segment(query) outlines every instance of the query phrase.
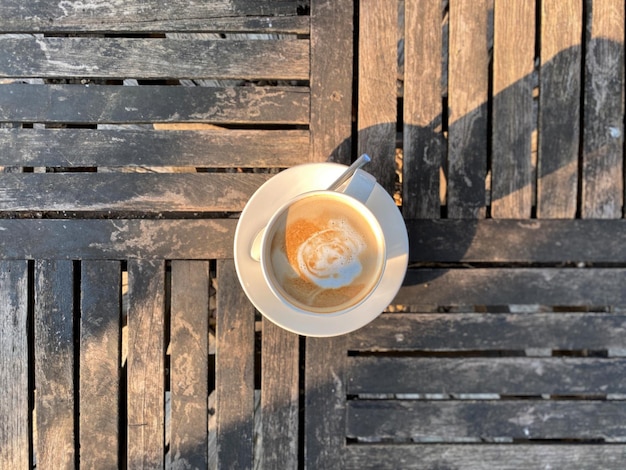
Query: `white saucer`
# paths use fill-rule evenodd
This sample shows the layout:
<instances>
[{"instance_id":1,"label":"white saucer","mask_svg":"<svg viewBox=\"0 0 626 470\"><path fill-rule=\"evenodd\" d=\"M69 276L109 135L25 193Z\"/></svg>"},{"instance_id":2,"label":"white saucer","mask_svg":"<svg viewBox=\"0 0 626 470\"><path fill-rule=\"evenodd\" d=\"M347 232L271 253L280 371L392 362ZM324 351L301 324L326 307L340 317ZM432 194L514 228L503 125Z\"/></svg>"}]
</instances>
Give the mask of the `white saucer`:
<instances>
[{"instance_id":1,"label":"white saucer","mask_svg":"<svg viewBox=\"0 0 626 470\"><path fill-rule=\"evenodd\" d=\"M281 205L299 194L313 190L326 189L346 169L345 165L334 163L311 163L296 166L281 172L262 185L249 200L240 216L234 238L234 260L238 276L245 293L253 304L265 317L289 331L306 336L333 336L347 333L362 327L377 317L396 295L404 279L408 261L408 239L403 218L394 201L380 185L376 185L366 204L378 219L384 233L388 257L380 284L365 303L342 314L308 314L296 313L278 299L264 281L260 264L250 257L250 249L254 238Z\"/></svg>"}]
</instances>

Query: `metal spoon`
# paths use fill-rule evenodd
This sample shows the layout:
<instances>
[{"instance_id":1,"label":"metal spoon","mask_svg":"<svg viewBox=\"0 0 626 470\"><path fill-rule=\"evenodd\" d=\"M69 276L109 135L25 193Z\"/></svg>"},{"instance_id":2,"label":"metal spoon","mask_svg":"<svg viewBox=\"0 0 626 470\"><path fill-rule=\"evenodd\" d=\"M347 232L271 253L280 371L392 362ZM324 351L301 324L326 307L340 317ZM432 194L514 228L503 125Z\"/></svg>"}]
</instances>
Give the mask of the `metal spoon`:
<instances>
[{"instance_id":1,"label":"metal spoon","mask_svg":"<svg viewBox=\"0 0 626 470\"><path fill-rule=\"evenodd\" d=\"M354 174L356 170L360 168L371 161L371 158L366 154L362 154L359 158L346 169L345 172L340 175L328 188L328 190L335 191Z\"/></svg>"}]
</instances>

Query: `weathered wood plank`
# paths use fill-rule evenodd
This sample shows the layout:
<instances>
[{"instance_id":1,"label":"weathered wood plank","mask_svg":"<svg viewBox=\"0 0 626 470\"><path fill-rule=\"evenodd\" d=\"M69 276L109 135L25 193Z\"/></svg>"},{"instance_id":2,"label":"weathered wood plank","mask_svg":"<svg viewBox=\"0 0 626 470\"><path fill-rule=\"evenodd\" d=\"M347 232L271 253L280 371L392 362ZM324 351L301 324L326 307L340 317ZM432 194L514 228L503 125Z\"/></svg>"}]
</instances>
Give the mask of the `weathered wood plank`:
<instances>
[{"instance_id":1,"label":"weathered wood plank","mask_svg":"<svg viewBox=\"0 0 626 470\"><path fill-rule=\"evenodd\" d=\"M312 99L311 104L311 161L325 161L330 160L349 165L351 156L352 104L353 56L353 0L325 0L313 2L311 6L311 77L310 82Z\"/></svg>"},{"instance_id":2,"label":"weathered wood plank","mask_svg":"<svg viewBox=\"0 0 626 470\"><path fill-rule=\"evenodd\" d=\"M559 443L557 444L522 444L518 445L494 444L477 445L455 444L400 446L396 445L349 446L347 451L345 468L358 470L388 468L395 468L427 470L437 470L443 468L471 470L490 470L496 468L503 470L518 470L522 468L549 468L553 470L569 470L573 468L580 470L594 470L601 468L608 470L622 470L626 462L626 445L582 445Z\"/></svg>"},{"instance_id":3,"label":"weathered wood plank","mask_svg":"<svg viewBox=\"0 0 626 470\"><path fill-rule=\"evenodd\" d=\"M347 388L348 394L371 393L428 393L451 394L470 393L537 396L543 394L568 395L603 395L613 393L623 393L626 389L626 378L623 373L626 363L624 359L571 358L563 357L538 358L512 357L507 358L495 357L480 358L472 357L445 358L358 356L349 358Z\"/></svg>"},{"instance_id":4,"label":"weathered wood plank","mask_svg":"<svg viewBox=\"0 0 626 470\"><path fill-rule=\"evenodd\" d=\"M427 262L556 263L572 262L609 263L626 263L626 224L619 220L500 220L475 221L461 220L407 220L411 262Z\"/></svg>"},{"instance_id":5,"label":"weathered wood plank","mask_svg":"<svg viewBox=\"0 0 626 470\"><path fill-rule=\"evenodd\" d=\"M194 15L193 17L170 17L162 16L151 21L140 18L130 18L124 17L108 18L104 21L94 22L94 17L76 17L64 20L59 18L52 19L52 22L47 21L9 18L10 23L0 23L0 32L16 33L36 33L69 34L128 33L132 34L143 33L147 34L160 33L180 33L263 34L309 34L310 18L303 16L271 16L202 18Z\"/></svg>"},{"instance_id":6,"label":"weathered wood plank","mask_svg":"<svg viewBox=\"0 0 626 470\"><path fill-rule=\"evenodd\" d=\"M262 451L261 468L298 468L299 402L299 369L300 359L298 335L287 331L264 318L263 320L261 386Z\"/></svg>"},{"instance_id":7,"label":"weathered wood plank","mask_svg":"<svg viewBox=\"0 0 626 470\"><path fill-rule=\"evenodd\" d=\"M20 18L2 18L11 22L0 23L0 32L4 33L67 34L89 34L126 33L135 34L140 33L149 34L174 32L178 34L184 33L261 34L308 34L310 25L309 18L305 16L254 16L232 17L198 17L194 15L188 17L162 16L150 21L140 18L131 18L123 17L109 18L94 22L95 17L52 18L48 22L41 18L28 19Z\"/></svg>"},{"instance_id":8,"label":"weathered wood plank","mask_svg":"<svg viewBox=\"0 0 626 470\"><path fill-rule=\"evenodd\" d=\"M273 167L283 168L303 163L309 152L309 132L297 130L282 131L236 130L223 131L217 130L181 130L155 131L66 129L56 130L34 129L30 130L4 129L0 131L0 165L59 167L84 167L167 166L189 166L218 168Z\"/></svg>"},{"instance_id":9,"label":"weathered wood plank","mask_svg":"<svg viewBox=\"0 0 626 470\"><path fill-rule=\"evenodd\" d=\"M35 77L124 78L131 77L145 79L169 77L167 78L262 79L307 80L309 76L309 40L208 40L109 38L0 37L0 77Z\"/></svg>"},{"instance_id":10,"label":"weathered wood plank","mask_svg":"<svg viewBox=\"0 0 626 470\"><path fill-rule=\"evenodd\" d=\"M163 261L129 260L128 265L128 348L127 367L128 371L127 436L127 450L128 468L162 468L164 464L164 455L165 359L165 300L164 296L165 266Z\"/></svg>"},{"instance_id":11,"label":"weathered wood plank","mask_svg":"<svg viewBox=\"0 0 626 470\"><path fill-rule=\"evenodd\" d=\"M36 261L35 266L34 343L35 365L35 397L37 436L36 444L37 466L42 468L73 469L75 464L75 442L74 411L75 405L74 370L74 313L73 302L74 274L72 261Z\"/></svg>"},{"instance_id":12,"label":"weathered wood plank","mask_svg":"<svg viewBox=\"0 0 626 470\"><path fill-rule=\"evenodd\" d=\"M218 286L217 291L216 336L216 395L218 468L241 469L253 469L254 399L254 321L255 311L240 286L232 260L218 260L217 267Z\"/></svg>"},{"instance_id":13,"label":"weathered wood plank","mask_svg":"<svg viewBox=\"0 0 626 470\"><path fill-rule=\"evenodd\" d=\"M551 264L572 263L626 263L626 223L622 220L482 220L477 223L464 220L422 220L407 220L410 240L410 262L415 263L481 263L547 263ZM0 259L35 259L39 258L102 259L150 258L155 259L211 259L232 257L232 242L237 221L233 219L172 220L148 220L124 219L114 220L46 219L0 219Z\"/></svg>"},{"instance_id":14,"label":"weathered wood plank","mask_svg":"<svg viewBox=\"0 0 626 470\"><path fill-rule=\"evenodd\" d=\"M184 174L122 173L6 173L0 175L0 210L15 211L101 211L172 212L241 211L249 198L271 175L267 174L235 173L188 173Z\"/></svg>"},{"instance_id":15,"label":"weathered wood plank","mask_svg":"<svg viewBox=\"0 0 626 470\"><path fill-rule=\"evenodd\" d=\"M346 396L348 384L345 374L347 355L344 336L325 338L318 338L312 337L306 338L305 367L305 411L304 461L306 469L335 468L344 468L345 442L345 418Z\"/></svg>"},{"instance_id":16,"label":"weathered wood plank","mask_svg":"<svg viewBox=\"0 0 626 470\"><path fill-rule=\"evenodd\" d=\"M491 29L489 11L493 10L493 0L481 0L473 2L450 2L448 88L448 118L449 122L448 153L448 192L447 196L448 216L452 218L480 218L486 215L485 180L487 171L488 107L490 44L489 30Z\"/></svg>"},{"instance_id":17,"label":"weathered wood plank","mask_svg":"<svg viewBox=\"0 0 626 470\"><path fill-rule=\"evenodd\" d=\"M357 400L347 402L347 437L367 440L378 439L439 439L445 442L454 439L484 439L505 438L521 440L532 439L623 439L626 435L626 407L620 401L602 401L508 400L504 401L496 400L429 401L415 400Z\"/></svg>"},{"instance_id":18,"label":"weathered wood plank","mask_svg":"<svg viewBox=\"0 0 626 470\"><path fill-rule=\"evenodd\" d=\"M3 385L3 391L0 395L0 430L0 468L30 468L29 431L30 411L29 406L28 353L28 270L26 261L2 261L0 267L0 380Z\"/></svg>"},{"instance_id":19,"label":"weathered wood plank","mask_svg":"<svg viewBox=\"0 0 626 470\"><path fill-rule=\"evenodd\" d=\"M564 2L557 0L546 0L541 2L541 65L540 72L538 165L537 170L537 217L542 218L574 218L577 209L578 161L580 126L580 98L582 19L582 0Z\"/></svg>"},{"instance_id":20,"label":"weathered wood plank","mask_svg":"<svg viewBox=\"0 0 626 470\"><path fill-rule=\"evenodd\" d=\"M398 7L396 3L385 0L369 0L360 2L359 12L358 107L357 125L358 129L358 154L367 153L372 157L372 162L368 164L367 171L376 176L377 180L391 195L394 190L395 176L395 154L397 107L397 38L395 33L398 28ZM381 35L381 30L388 33Z\"/></svg>"},{"instance_id":21,"label":"weathered wood plank","mask_svg":"<svg viewBox=\"0 0 626 470\"><path fill-rule=\"evenodd\" d=\"M587 19L584 90L582 167L582 216L592 218L621 218L624 192L623 172L624 140L624 23L625 19L624 2L604 1L586 1Z\"/></svg>"},{"instance_id":22,"label":"weathered wood plank","mask_svg":"<svg viewBox=\"0 0 626 470\"><path fill-rule=\"evenodd\" d=\"M442 130L442 74L441 70L442 50L442 5L435 1L426 2L415 0L405 0L404 86L403 131L403 190L402 205L403 215L408 218L439 218L441 205L440 198L440 174L444 161L444 144Z\"/></svg>"},{"instance_id":23,"label":"weathered wood plank","mask_svg":"<svg viewBox=\"0 0 626 470\"><path fill-rule=\"evenodd\" d=\"M626 303L626 268L479 268L475 269L413 269L408 271L403 286L394 300L396 304L449 305L493 305L530 304L572 306L599 305L620 305Z\"/></svg>"},{"instance_id":24,"label":"weathered wood plank","mask_svg":"<svg viewBox=\"0 0 626 470\"><path fill-rule=\"evenodd\" d=\"M121 301L121 262L111 261L88 261L81 264L80 372L80 415L79 432L81 465L87 468L111 468L120 466L118 461L120 443L119 420L120 405Z\"/></svg>"},{"instance_id":25,"label":"weathered wood plank","mask_svg":"<svg viewBox=\"0 0 626 470\"><path fill-rule=\"evenodd\" d=\"M532 191L531 136L536 124L533 120L533 76L535 49L535 4L531 2L521 2L514 0L495 0L494 11L493 83L492 150L491 164L492 182L491 214L495 218L529 218L532 210Z\"/></svg>"},{"instance_id":26,"label":"weathered wood plank","mask_svg":"<svg viewBox=\"0 0 626 470\"><path fill-rule=\"evenodd\" d=\"M114 4L102 2L85 3L81 2L32 2L25 4L15 0L4 0L3 5L3 14L0 20L0 32L54 32L64 31L97 32L178 31L213 30L232 31L241 29L255 31L266 24L262 31L302 32L303 25L297 29L280 27L281 24L301 24L300 18L295 17L299 6L308 3L296 0L258 0L254 2L236 1L205 2L194 4L156 0L141 1L137 0L127 1L122 4ZM273 17L269 15L285 15L286 17ZM253 18L256 16L268 16L268 18ZM254 22L250 26L245 20Z\"/></svg>"},{"instance_id":27,"label":"weathered wood plank","mask_svg":"<svg viewBox=\"0 0 626 470\"><path fill-rule=\"evenodd\" d=\"M465 350L524 350L530 348L544 348L556 350L589 350L626 349L626 315L609 313L559 313L507 314L437 314L416 313L412 314L383 314L373 322L348 336L348 348L369 351L408 350L450 351Z\"/></svg>"},{"instance_id":28,"label":"weathered wood plank","mask_svg":"<svg viewBox=\"0 0 626 470\"><path fill-rule=\"evenodd\" d=\"M101 85L97 86L8 84L0 86L0 121L17 122L121 123L187 122L238 123L307 124L309 120L309 90L305 87L220 87L142 86Z\"/></svg>"},{"instance_id":29,"label":"weathered wood plank","mask_svg":"<svg viewBox=\"0 0 626 470\"><path fill-rule=\"evenodd\" d=\"M7 259L197 259L230 258L233 254L233 242L237 219L173 220L136 220L22 219L0 220L0 259Z\"/></svg>"},{"instance_id":30,"label":"weathered wood plank","mask_svg":"<svg viewBox=\"0 0 626 470\"><path fill-rule=\"evenodd\" d=\"M171 355L170 367L171 393L171 424L170 451L172 468L178 469L197 468L207 468L208 462L208 340L209 328L208 323L209 311L209 263L205 261L173 261L171 267L171 337L170 341Z\"/></svg>"}]
</instances>

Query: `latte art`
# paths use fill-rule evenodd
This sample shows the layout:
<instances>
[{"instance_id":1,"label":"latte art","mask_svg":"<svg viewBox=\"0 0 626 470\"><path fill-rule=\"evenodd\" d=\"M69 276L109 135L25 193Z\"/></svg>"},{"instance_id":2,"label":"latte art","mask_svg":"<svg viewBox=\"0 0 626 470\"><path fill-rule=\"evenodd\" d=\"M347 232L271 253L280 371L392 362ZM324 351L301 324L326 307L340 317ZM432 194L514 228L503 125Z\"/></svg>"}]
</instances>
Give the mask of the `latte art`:
<instances>
[{"instance_id":1,"label":"latte art","mask_svg":"<svg viewBox=\"0 0 626 470\"><path fill-rule=\"evenodd\" d=\"M270 247L270 276L281 295L300 308L318 313L330 313L348 308L363 299L376 285L381 275L384 252L379 236L375 233L365 215L339 196L315 195L297 201L282 214L274 226Z\"/></svg>"},{"instance_id":2,"label":"latte art","mask_svg":"<svg viewBox=\"0 0 626 470\"><path fill-rule=\"evenodd\" d=\"M365 243L362 238L347 222L340 220L330 220L328 228L315 233L299 246L297 254L298 265L300 272L314 284L324 289L344 287L353 282L362 271L359 255L365 248Z\"/></svg>"}]
</instances>

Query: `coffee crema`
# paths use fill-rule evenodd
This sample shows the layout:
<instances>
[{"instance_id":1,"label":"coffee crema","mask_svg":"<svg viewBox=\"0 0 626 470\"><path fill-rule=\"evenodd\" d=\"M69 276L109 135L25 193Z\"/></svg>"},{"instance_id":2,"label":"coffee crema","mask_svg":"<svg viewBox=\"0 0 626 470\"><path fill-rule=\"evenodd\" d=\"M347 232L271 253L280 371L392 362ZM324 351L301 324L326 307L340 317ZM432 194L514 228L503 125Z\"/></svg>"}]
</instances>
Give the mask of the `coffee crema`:
<instances>
[{"instance_id":1,"label":"coffee crema","mask_svg":"<svg viewBox=\"0 0 626 470\"><path fill-rule=\"evenodd\" d=\"M358 303L375 287L381 275L384 249L369 221L362 213L339 197L328 195L313 195L297 201L282 213L274 225L270 246L270 273L281 295L298 307L318 313L330 313L348 308Z\"/></svg>"}]
</instances>

